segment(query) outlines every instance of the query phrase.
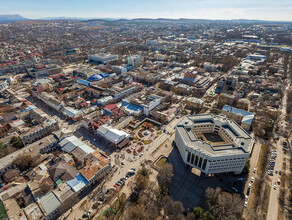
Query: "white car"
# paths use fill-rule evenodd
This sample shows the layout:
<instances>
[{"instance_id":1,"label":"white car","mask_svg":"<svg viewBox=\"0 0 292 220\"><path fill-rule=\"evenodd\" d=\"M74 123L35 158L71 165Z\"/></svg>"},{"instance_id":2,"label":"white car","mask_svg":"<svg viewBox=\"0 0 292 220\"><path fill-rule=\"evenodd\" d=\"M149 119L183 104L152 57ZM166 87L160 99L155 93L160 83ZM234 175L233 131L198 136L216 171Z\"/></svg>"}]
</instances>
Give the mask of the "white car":
<instances>
[{"instance_id":1,"label":"white car","mask_svg":"<svg viewBox=\"0 0 292 220\"><path fill-rule=\"evenodd\" d=\"M244 207L247 207L248 201L245 201L244 203Z\"/></svg>"},{"instance_id":2,"label":"white car","mask_svg":"<svg viewBox=\"0 0 292 220\"><path fill-rule=\"evenodd\" d=\"M251 183L249 183L248 188L251 188L252 184L251 186Z\"/></svg>"},{"instance_id":3,"label":"white car","mask_svg":"<svg viewBox=\"0 0 292 220\"><path fill-rule=\"evenodd\" d=\"M273 188L276 190L276 185L275 183Z\"/></svg>"},{"instance_id":4,"label":"white car","mask_svg":"<svg viewBox=\"0 0 292 220\"><path fill-rule=\"evenodd\" d=\"M245 201L248 201L249 196L247 194L245 197Z\"/></svg>"},{"instance_id":5,"label":"white car","mask_svg":"<svg viewBox=\"0 0 292 220\"><path fill-rule=\"evenodd\" d=\"M251 183L255 182L254 181L254 177L251 177Z\"/></svg>"},{"instance_id":6,"label":"white car","mask_svg":"<svg viewBox=\"0 0 292 220\"><path fill-rule=\"evenodd\" d=\"M256 173L256 168L254 168L253 171L253 173Z\"/></svg>"}]
</instances>

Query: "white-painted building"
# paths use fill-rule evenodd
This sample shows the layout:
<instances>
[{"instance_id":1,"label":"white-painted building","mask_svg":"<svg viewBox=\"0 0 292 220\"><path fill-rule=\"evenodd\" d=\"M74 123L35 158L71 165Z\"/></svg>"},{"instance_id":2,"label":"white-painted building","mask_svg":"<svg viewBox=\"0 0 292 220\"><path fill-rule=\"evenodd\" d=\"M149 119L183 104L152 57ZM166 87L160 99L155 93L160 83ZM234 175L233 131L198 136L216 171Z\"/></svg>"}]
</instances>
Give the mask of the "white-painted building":
<instances>
[{"instance_id":1,"label":"white-painted building","mask_svg":"<svg viewBox=\"0 0 292 220\"><path fill-rule=\"evenodd\" d=\"M5 90L8 86L7 80L6 79L4 80L0 80L0 91Z\"/></svg>"},{"instance_id":2,"label":"white-painted building","mask_svg":"<svg viewBox=\"0 0 292 220\"><path fill-rule=\"evenodd\" d=\"M126 59L128 60L128 65L131 65L135 68L139 67L141 63L141 56L139 55L132 55L134 56L130 56Z\"/></svg>"},{"instance_id":3,"label":"white-painted building","mask_svg":"<svg viewBox=\"0 0 292 220\"><path fill-rule=\"evenodd\" d=\"M111 61L119 59L118 58L118 56L117 55L107 54L96 54L92 55L89 55L89 60L92 60L94 62L98 62L106 64L107 63Z\"/></svg>"},{"instance_id":4,"label":"white-painted building","mask_svg":"<svg viewBox=\"0 0 292 220\"><path fill-rule=\"evenodd\" d=\"M253 148L254 140L243 128L234 121L222 115L204 114L197 115L184 117L177 125L176 128L175 141L183 160L185 164L198 169L203 173L207 174L211 174L231 172L238 174L242 172L246 162Z\"/></svg>"},{"instance_id":5,"label":"white-painted building","mask_svg":"<svg viewBox=\"0 0 292 220\"><path fill-rule=\"evenodd\" d=\"M107 125L103 125L97 129L97 135L98 135L106 139L112 143L116 145L117 145L123 141L124 139L129 137L130 135L127 133L121 130L116 129L111 127L112 126Z\"/></svg>"},{"instance_id":6,"label":"white-painted building","mask_svg":"<svg viewBox=\"0 0 292 220\"><path fill-rule=\"evenodd\" d=\"M147 98L147 103L145 104L140 105L142 106L144 110L144 114L148 116L150 113L150 111L157 107L157 106L161 104L161 100L163 99L159 96L155 95L150 95L148 99Z\"/></svg>"}]
</instances>

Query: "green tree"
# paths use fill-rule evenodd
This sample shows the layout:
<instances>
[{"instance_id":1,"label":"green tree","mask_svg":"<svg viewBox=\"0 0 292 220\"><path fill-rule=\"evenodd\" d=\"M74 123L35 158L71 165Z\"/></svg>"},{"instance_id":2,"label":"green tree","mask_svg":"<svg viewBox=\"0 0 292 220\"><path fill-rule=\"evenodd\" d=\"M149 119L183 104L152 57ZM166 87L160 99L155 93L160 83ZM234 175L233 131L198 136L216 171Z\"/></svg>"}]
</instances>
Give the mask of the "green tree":
<instances>
[{"instance_id":1,"label":"green tree","mask_svg":"<svg viewBox=\"0 0 292 220\"><path fill-rule=\"evenodd\" d=\"M194 213L195 217L195 219L210 220L214 219L214 218L209 211L205 212L201 207L197 207L193 208L192 212Z\"/></svg>"},{"instance_id":2,"label":"green tree","mask_svg":"<svg viewBox=\"0 0 292 220\"><path fill-rule=\"evenodd\" d=\"M10 142L10 144L14 147L18 149L22 148L24 146L20 138L15 136L13 137L12 138Z\"/></svg>"}]
</instances>

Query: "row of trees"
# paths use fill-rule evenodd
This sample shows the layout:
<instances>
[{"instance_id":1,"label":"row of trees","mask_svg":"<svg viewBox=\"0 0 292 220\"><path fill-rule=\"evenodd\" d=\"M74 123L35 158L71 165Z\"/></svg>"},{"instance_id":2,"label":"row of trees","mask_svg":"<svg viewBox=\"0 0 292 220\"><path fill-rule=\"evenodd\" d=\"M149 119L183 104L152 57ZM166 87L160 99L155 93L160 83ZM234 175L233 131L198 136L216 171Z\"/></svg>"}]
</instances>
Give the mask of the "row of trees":
<instances>
[{"instance_id":1,"label":"row of trees","mask_svg":"<svg viewBox=\"0 0 292 220\"><path fill-rule=\"evenodd\" d=\"M3 143L0 143L0 158L2 158L14 152L19 149L20 149L24 146L20 138L15 136L13 136L8 145L4 145Z\"/></svg>"},{"instance_id":2,"label":"row of trees","mask_svg":"<svg viewBox=\"0 0 292 220\"><path fill-rule=\"evenodd\" d=\"M147 219L157 219L158 217L171 220L194 220L199 219L203 220L224 219L242 219L243 203L242 199L239 194L232 194L223 191L219 188L209 188L205 191L206 211L201 207L196 207L192 209L190 213L186 213L182 203L179 201L173 201L168 192L168 187L174 174L173 173L173 166L166 162L157 175L157 181L150 181L151 170L145 166L140 169L135 177L133 186L131 188L131 196L127 199L123 196L118 196L118 199L114 203L116 209L118 206L119 213L107 213L107 219L114 219L118 216L123 216L124 219Z\"/></svg>"}]
</instances>

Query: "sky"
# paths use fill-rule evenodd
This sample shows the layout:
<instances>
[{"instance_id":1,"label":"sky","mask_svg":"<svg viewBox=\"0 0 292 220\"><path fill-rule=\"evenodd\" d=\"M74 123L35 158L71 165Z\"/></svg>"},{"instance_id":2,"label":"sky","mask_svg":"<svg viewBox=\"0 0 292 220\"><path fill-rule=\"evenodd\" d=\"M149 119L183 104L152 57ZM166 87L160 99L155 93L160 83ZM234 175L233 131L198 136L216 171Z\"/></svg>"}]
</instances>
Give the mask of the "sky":
<instances>
[{"instance_id":1,"label":"sky","mask_svg":"<svg viewBox=\"0 0 292 220\"><path fill-rule=\"evenodd\" d=\"M26 18L35 19L51 17L73 17L96 18L183 18L206 19L254 19L280 21L292 21L292 0L45 0L0 0L0 15L13 14L18 14Z\"/></svg>"}]
</instances>

